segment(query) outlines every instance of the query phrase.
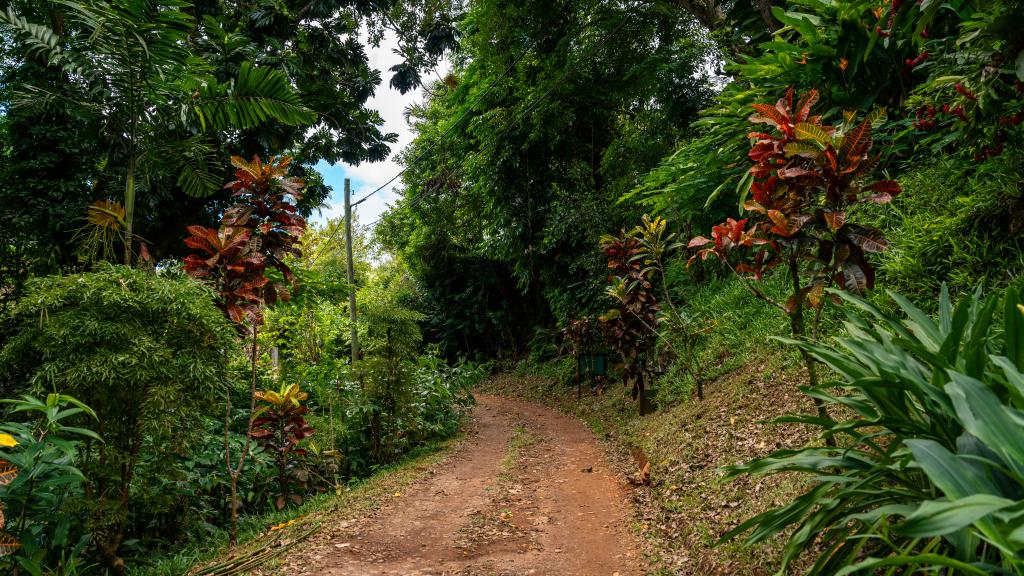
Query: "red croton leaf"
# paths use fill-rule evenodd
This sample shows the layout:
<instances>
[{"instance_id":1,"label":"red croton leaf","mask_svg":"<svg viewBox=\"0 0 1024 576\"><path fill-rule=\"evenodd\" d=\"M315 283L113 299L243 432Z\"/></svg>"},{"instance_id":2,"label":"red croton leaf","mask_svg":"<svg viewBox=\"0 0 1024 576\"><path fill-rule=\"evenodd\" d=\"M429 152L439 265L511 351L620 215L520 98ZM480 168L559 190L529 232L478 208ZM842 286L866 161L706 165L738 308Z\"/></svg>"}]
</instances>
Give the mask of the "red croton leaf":
<instances>
[{"instance_id":1,"label":"red croton leaf","mask_svg":"<svg viewBox=\"0 0 1024 576\"><path fill-rule=\"evenodd\" d=\"M214 254L218 252L219 240L217 231L200 226L193 225L186 228L191 235L184 240L185 245L191 248L202 250L209 254Z\"/></svg>"},{"instance_id":2,"label":"red croton leaf","mask_svg":"<svg viewBox=\"0 0 1024 576\"><path fill-rule=\"evenodd\" d=\"M870 287L867 275L860 265L850 262L843 266L842 273L838 278L841 289L856 293L861 293Z\"/></svg>"},{"instance_id":3,"label":"red croton leaf","mask_svg":"<svg viewBox=\"0 0 1024 576\"><path fill-rule=\"evenodd\" d=\"M744 210L747 210L757 212L761 214L766 214L766 208L762 204L755 200L746 200L743 205Z\"/></svg>"},{"instance_id":4,"label":"red croton leaf","mask_svg":"<svg viewBox=\"0 0 1024 576\"><path fill-rule=\"evenodd\" d=\"M748 153L748 157L755 162L760 162L776 154L776 146L774 142L765 142L761 141L754 145Z\"/></svg>"},{"instance_id":5,"label":"red croton leaf","mask_svg":"<svg viewBox=\"0 0 1024 576\"><path fill-rule=\"evenodd\" d=\"M870 119L866 119L848 132L845 136L840 147L840 154L848 158L855 158L863 156L872 145L871 134L871 123Z\"/></svg>"},{"instance_id":6,"label":"red croton leaf","mask_svg":"<svg viewBox=\"0 0 1024 576\"><path fill-rule=\"evenodd\" d=\"M824 284L820 282L813 284L807 292L807 300L811 307L816 308L820 305L823 300L824 292Z\"/></svg>"},{"instance_id":7,"label":"red croton leaf","mask_svg":"<svg viewBox=\"0 0 1024 576\"><path fill-rule=\"evenodd\" d=\"M879 253L887 250L889 245L888 240L879 231L873 230L868 231L852 232L846 235L851 243L861 248L863 251L871 253Z\"/></svg>"},{"instance_id":8,"label":"red croton leaf","mask_svg":"<svg viewBox=\"0 0 1024 576\"><path fill-rule=\"evenodd\" d=\"M776 172L780 179L792 179L810 176L817 176L818 174L815 170L808 168L797 166L780 169Z\"/></svg>"},{"instance_id":9,"label":"red croton leaf","mask_svg":"<svg viewBox=\"0 0 1024 576\"><path fill-rule=\"evenodd\" d=\"M871 194L866 198L870 201L878 203L887 203L894 197L901 193L902 189L898 182L891 180L880 180L862 188L863 191L867 191L878 192L875 194Z\"/></svg>"},{"instance_id":10,"label":"red croton leaf","mask_svg":"<svg viewBox=\"0 0 1024 576\"><path fill-rule=\"evenodd\" d=\"M740 241L743 231L748 219L735 220L731 218L728 218L726 224L729 239L735 243Z\"/></svg>"},{"instance_id":11,"label":"red croton leaf","mask_svg":"<svg viewBox=\"0 0 1024 576\"><path fill-rule=\"evenodd\" d=\"M773 105L760 103L751 105L756 112L754 115L750 116L748 120L753 123L765 123L781 129L784 125L788 124L788 118Z\"/></svg>"},{"instance_id":12,"label":"red croton leaf","mask_svg":"<svg viewBox=\"0 0 1024 576\"><path fill-rule=\"evenodd\" d=\"M841 228L845 224L846 214L842 210L837 212L824 212L823 217L831 231L835 231Z\"/></svg>"},{"instance_id":13,"label":"red croton leaf","mask_svg":"<svg viewBox=\"0 0 1024 576\"><path fill-rule=\"evenodd\" d=\"M11 483L18 475L18 470L17 466L10 462L5 460L0 460L0 486L5 486Z\"/></svg>"},{"instance_id":14,"label":"red croton leaf","mask_svg":"<svg viewBox=\"0 0 1024 576\"><path fill-rule=\"evenodd\" d=\"M0 532L0 557L10 555L17 551L21 546L20 542L12 535L4 532Z\"/></svg>"},{"instance_id":15,"label":"red croton leaf","mask_svg":"<svg viewBox=\"0 0 1024 576\"><path fill-rule=\"evenodd\" d=\"M774 234L787 238L791 237L801 229L806 218L790 218L778 210L769 210L767 214L772 221L774 225L769 231Z\"/></svg>"},{"instance_id":16,"label":"red croton leaf","mask_svg":"<svg viewBox=\"0 0 1024 576\"><path fill-rule=\"evenodd\" d=\"M804 94L797 105L797 115L795 119L797 123L806 122L809 116L811 109L819 99L819 92L816 90L811 90Z\"/></svg>"},{"instance_id":17,"label":"red croton leaf","mask_svg":"<svg viewBox=\"0 0 1024 576\"><path fill-rule=\"evenodd\" d=\"M226 310L230 319L234 322L240 323L244 320L245 316L245 311L241 306L232 304L228 306Z\"/></svg>"}]
</instances>

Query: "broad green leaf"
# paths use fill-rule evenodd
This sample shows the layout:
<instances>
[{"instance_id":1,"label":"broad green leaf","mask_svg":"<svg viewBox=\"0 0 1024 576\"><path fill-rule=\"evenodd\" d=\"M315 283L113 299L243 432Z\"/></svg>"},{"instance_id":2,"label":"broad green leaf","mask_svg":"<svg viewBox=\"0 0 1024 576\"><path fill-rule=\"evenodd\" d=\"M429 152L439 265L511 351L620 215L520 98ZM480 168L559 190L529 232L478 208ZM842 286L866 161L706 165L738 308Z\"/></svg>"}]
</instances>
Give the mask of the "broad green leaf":
<instances>
[{"instance_id":1,"label":"broad green leaf","mask_svg":"<svg viewBox=\"0 0 1024 576\"><path fill-rule=\"evenodd\" d=\"M1016 402L1019 408L1024 408L1024 374L1006 357L994 355L990 357L991 362L1002 369L1007 380L1008 390L1010 394Z\"/></svg>"},{"instance_id":2,"label":"broad green leaf","mask_svg":"<svg viewBox=\"0 0 1024 576\"><path fill-rule=\"evenodd\" d=\"M1016 501L989 494L976 494L950 501L938 501L934 500L922 502L919 506L898 528L900 532L912 537L927 537L945 535L969 526L978 519L992 513L1015 505Z\"/></svg>"},{"instance_id":3,"label":"broad green leaf","mask_svg":"<svg viewBox=\"0 0 1024 576\"><path fill-rule=\"evenodd\" d=\"M973 494L982 493L996 493L997 489L989 480L979 475L973 468L958 460L954 454L934 440L922 439L909 439L904 442L911 450L917 463L924 471L930 480L949 498L964 498Z\"/></svg>"},{"instance_id":4,"label":"broad green leaf","mask_svg":"<svg viewBox=\"0 0 1024 576\"><path fill-rule=\"evenodd\" d=\"M1005 463L1019 475L1024 477L1024 427L1007 411L1009 410L987 386L975 379L955 371L949 371L952 381L944 387L952 400L957 414L963 423L965 429L978 438L1002 457Z\"/></svg>"},{"instance_id":5,"label":"broad green leaf","mask_svg":"<svg viewBox=\"0 0 1024 576\"><path fill-rule=\"evenodd\" d=\"M929 351L936 352L941 349L942 339L937 326L932 318L912 303L905 297L897 293L890 291L886 291L889 295L900 307L908 316L912 323L912 327L915 328L914 333L922 342L928 344Z\"/></svg>"}]
</instances>

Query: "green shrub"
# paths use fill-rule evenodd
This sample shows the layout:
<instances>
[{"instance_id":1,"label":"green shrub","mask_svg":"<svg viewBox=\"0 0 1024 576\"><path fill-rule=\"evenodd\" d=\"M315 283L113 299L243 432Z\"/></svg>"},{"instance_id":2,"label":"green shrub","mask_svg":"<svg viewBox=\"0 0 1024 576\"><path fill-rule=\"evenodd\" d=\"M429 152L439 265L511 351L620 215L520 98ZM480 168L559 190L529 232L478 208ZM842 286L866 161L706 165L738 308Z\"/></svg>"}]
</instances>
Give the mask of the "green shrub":
<instances>
[{"instance_id":1,"label":"green shrub","mask_svg":"<svg viewBox=\"0 0 1024 576\"><path fill-rule=\"evenodd\" d=\"M81 440L87 438L99 440L98 435L86 428L69 426L64 423L80 416L89 416L88 422L95 425L95 414L86 406L72 397L51 392L44 400L27 395L18 400L0 400L10 407L11 415L19 415L25 421L0 423L0 435L5 435L4 449L0 449L0 529L0 539L5 547L14 543L13 553L0 558L0 567L16 573L20 569L30 574L71 574L84 564L82 554L89 542L89 536L81 528L83 514L67 509L66 505L76 499L81 499L83 475L75 465L78 460Z\"/></svg>"},{"instance_id":2,"label":"green shrub","mask_svg":"<svg viewBox=\"0 0 1024 576\"><path fill-rule=\"evenodd\" d=\"M780 420L817 426L827 435L849 440L837 448L815 446L779 452L730 469L732 475L795 472L813 476L808 491L790 503L749 519L724 537L730 538L751 530L745 542L753 544L792 528L782 561L781 571L803 552L816 556L808 574L876 573L883 566L917 566L925 570L957 574L1024 573L1024 412L1024 293L1008 288L1002 308L997 297L981 298L980 291L952 306L946 287L942 287L937 321L897 294L891 296L907 318L899 318L853 296L835 293L870 316L868 321L851 313L846 323L847 335L831 345L796 343L837 373L840 379L804 391L831 406L832 418L789 416Z\"/></svg>"},{"instance_id":3,"label":"green shrub","mask_svg":"<svg viewBox=\"0 0 1024 576\"><path fill-rule=\"evenodd\" d=\"M204 441L202 419L230 382L226 359L237 346L234 328L212 302L211 292L190 279L168 279L148 271L104 265L97 272L33 280L6 323L12 335L0 353L0 390L7 396L25 391L40 393L56 389L72 395L93 408L98 418L96 429L105 442L86 442L80 467L86 478L84 506L87 510L94 544L112 569L123 566L120 549L129 536L145 536L131 531L140 522L136 515L144 511L148 518L168 517L177 502L162 490L161 483L181 473L174 467L178 454L187 454Z\"/></svg>"}]
</instances>

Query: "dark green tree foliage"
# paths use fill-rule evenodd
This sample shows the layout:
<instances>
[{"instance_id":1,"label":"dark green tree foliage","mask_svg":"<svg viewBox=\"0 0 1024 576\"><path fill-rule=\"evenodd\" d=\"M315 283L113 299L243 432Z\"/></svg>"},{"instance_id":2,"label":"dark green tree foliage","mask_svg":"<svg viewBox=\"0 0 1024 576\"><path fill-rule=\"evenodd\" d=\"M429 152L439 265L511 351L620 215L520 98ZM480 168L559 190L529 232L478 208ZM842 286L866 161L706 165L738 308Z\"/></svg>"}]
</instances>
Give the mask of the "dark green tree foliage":
<instances>
[{"instance_id":1,"label":"dark green tree foliage","mask_svg":"<svg viewBox=\"0 0 1024 576\"><path fill-rule=\"evenodd\" d=\"M407 164L405 199L384 223L379 236L387 246L403 255L441 318L436 328L442 337L456 326L478 326L474 333L491 333L487 343L510 351L528 335L524 328L603 309L604 262L594 249L601 232L628 224L630 207L615 202L685 131L712 93L700 70L707 50L682 12L593 1L564 3L475 1L460 25L463 35L453 75L433 87L434 95L426 105L410 110L419 136L402 158ZM486 307L465 307L470 296Z\"/></svg>"},{"instance_id":2,"label":"dark green tree foliage","mask_svg":"<svg viewBox=\"0 0 1024 576\"><path fill-rule=\"evenodd\" d=\"M98 419L94 427L104 443L87 443L80 466L87 479L82 504L89 512L88 530L105 562L116 571L124 570L119 549L127 538L147 536L132 528L138 512L144 509L152 520L176 505L164 485L176 475L175 459L192 451L212 399L220 396L230 380L224 354L236 349L235 330L212 302L212 292L188 278L175 279L125 267L104 266L95 273L35 279L3 328L14 335L0 351L0 396L11 397L25 392L42 393L57 390L71 394L94 408Z\"/></svg>"},{"instance_id":3,"label":"dark green tree foliage","mask_svg":"<svg viewBox=\"0 0 1024 576\"><path fill-rule=\"evenodd\" d=\"M74 247L68 245L91 198L90 181L98 177L97 156L89 142L95 138L96 125L88 115L63 106L56 106L45 112L34 111L19 107L5 109L0 184L0 233L9 238L25 239L19 242L0 242L0 250L9 249L11 260L4 259L4 265L20 260L27 261L41 261L59 265L73 262ZM4 100L9 100L12 87L29 80L54 89L63 81L62 73L42 67L34 62L26 62L20 67L0 71ZM23 258L18 258L12 251L20 251ZM12 285L4 278L3 285Z\"/></svg>"},{"instance_id":4,"label":"dark green tree foliage","mask_svg":"<svg viewBox=\"0 0 1024 576\"><path fill-rule=\"evenodd\" d=\"M406 5L394 2L300 0L248 3L205 0L192 4L169 2L190 19L191 30L179 46L190 56L190 67L207 70L212 79L224 84L237 78L244 63L285 73L304 106L317 114L310 125L289 126L277 123L226 131L223 125L200 131L197 127L160 125L167 132L159 139L175 151L187 143L193 164L202 164L210 182L223 182L230 176L229 155L269 157L286 151L297 160L291 171L309 183L300 211L307 217L331 192L311 168L319 161L355 164L385 159L396 136L381 132L382 118L366 104L382 80L380 72L372 69L358 32L362 25L372 28L371 41L379 40L384 29L397 29L406 42L409 70L432 66L453 41L452 15L459 7L448 2L425 2ZM117 135L98 131L103 110L69 104L81 100L82 81L66 71L39 74L47 62L40 52L28 53L5 26L2 63L3 87L0 101L15 117L4 134L5 169L0 180L0 223L6 224L8 207L32 206L34 215L45 224L18 231L4 245L15 245L23 253L32 245L33 263L51 271L74 263L71 239L87 204L99 199L120 197L124 189L125 151ZM167 165L138 174L135 231L148 241L155 258L181 256L184 226L191 224L213 225L231 199L223 190L198 199L184 193L179 165ZM43 24L54 30L57 48L88 55L93 50L72 14L74 6L36 0L18 0L3 5L28 22ZM53 96L30 112L10 110L14 91L24 91L27 82ZM148 0L117 1L139 14L155 9L156 3ZM179 109L152 108L172 120ZM153 156L160 160L169 150L155 150Z\"/></svg>"},{"instance_id":5,"label":"dark green tree foliage","mask_svg":"<svg viewBox=\"0 0 1024 576\"><path fill-rule=\"evenodd\" d=\"M889 106L891 118L899 121L898 108L914 86L924 81L928 75L905 64L915 56L922 39L915 37L913 19L898 18L899 31L888 31L889 9L869 0L842 0L831 3L776 4L772 18L780 25L773 40L753 44L727 55L724 70L731 78L700 121L700 136L682 145L647 176L633 194L658 211L670 206L683 206L684 216L707 225L699 210L706 205L723 208L713 202L719 198L723 204L732 204L736 197L729 194L743 176L742 161L749 146L739 135L748 133L746 121L752 103L771 100L792 86L798 93L820 88L826 121L844 110L869 109L874 105ZM750 19L734 23L736 33L755 33L759 25ZM915 2L897 2L905 12L916 11ZM936 26L956 16L940 11ZM903 150L889 146L889 155L894 157ZM878 34L876 25L887 29Z\"/></svg>"}]
</instances>

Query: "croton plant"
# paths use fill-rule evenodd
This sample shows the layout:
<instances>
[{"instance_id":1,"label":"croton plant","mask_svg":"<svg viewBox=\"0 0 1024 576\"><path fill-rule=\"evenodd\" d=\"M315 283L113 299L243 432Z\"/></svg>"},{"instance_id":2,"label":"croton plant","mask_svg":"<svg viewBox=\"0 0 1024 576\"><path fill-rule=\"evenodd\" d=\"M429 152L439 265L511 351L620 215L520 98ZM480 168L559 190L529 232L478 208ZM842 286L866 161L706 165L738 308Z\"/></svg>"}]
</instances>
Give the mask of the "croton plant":
<instances>
[{"instance_id":1,"label":"croton plant","mask_svg":"<svg viewBox=\"0 0 1024 576\"><path fill-rule=\"evenodd\" d=\"M689 247L697 250L689 262L714 256L731 268L752 294L782 311L788 317L793 338L807 337L806 309L815 310L810 336L816 340L821 313L827 301L825 289L834 286L857 294L874 286L875 271L866 255L887 250L888 242L879 229L851 221L851 210L860 203L887 203L902 190L895 180L869 180L881 157L873 152L872 128L884 118L884 110L876 109L857 122L855 113L847 112L839 125L828 125L811 112L820 95L812 90L795 101L792 88L775 105L756 104L750 122L767 125L772 131L755 131L748 134L753 144L747 156L754 162L741 184L746 187L741 204L750 216L739 220L731 219L713 228L711 240L700 235L689 242ZM746 279L748 274L757 281L778 264L785 264L791 295L780 303ZM800 350L812 387L818 382L815 361L806 351ZM819 416L827 416L825 406L815 398Z\"/></svg>"},{"instance_id":2,"label":"croton plant","mask_svg":"<svg viewBox=\"0 0 1024 576\"><path fill-rule=\"evenodd\" d=\"M634 399L640 399L640 414L647 412L645 386L655 362L657 335L656 329L661 309L650 277L652 269L643 265L644 248L635 230L622 232L617 236L607 235L601 238L601 248L608 261L610 284L605 291L619 304L600 317L602 333L606 342L619 353L621 360L621 374Z\"/></svg>"},{"instance_id":3,"label":"croton plant","mask_svg":"<svg viewBox=\"0 0 1024 576\"><path fill-rule=\"evenodd\" d=\"M306 228L305 220L298 214L294 201L301 199L302 179L286 176L291 159L272 157L265 163L255 156L250 163L239 157L232 157L231 162L236 168L236 180L224 186L233 191L236 203L224 213L220 230L190 225L186 245L203 253L186 256L183 263L188 274L212 282L220 295L220 305L233 321L240 324L245 320L254 325L262 323L262 307L290 297L289 285L294 289L295 277L284 259L289 255L300 256L300 238ZM272 281L267 275L268 267L278 270L285 282Z\"/></svg>"},{"instance_id":4,"label":"croton plant","mask_svg":"<svg viewBox=\"0 0 1024 576\"><path fill-rule=\"evenodd\" d=\"M750 122L769 125L771 132L755 131L748 134L753 144L748 154L753 163L742 184L749 187L742 205L750 216L739 220L731 219L713 228L711 239L699 235L689 242L689 247L698 249L689 261L715 256L732 267L733 252L743 253L733 270L760 280L767 271L784 262L789 268L794 281L793 292L787 303L775 303L788 314L798 313L804 306L819 307L826 288L832 286L858 293L873 286L875 271L866 254L882 252L889 244L879 229L850 221L851 208L864 202L887 203L902 190L894 180L868 180L881 155L873 153L872 127L883 120L885 110L877 109L858 122L853 112L845 113L842 124L828 125L811 111L820 96L813 89L796 101L792 89L774 105L756 104Z\"/></svg>"},{"instance_id":5,"label":"croton plant","mask_svg":"<svg viewBox=\"0 0 1024 576\"><path fill-rule=\"evenodd\" d=\"M310 411L302 402L309 396L295 384L281 385L280 391L257 391L255 397L262 403L253 422L253 438L257 440L263 448L273 455L278 468L279 494L276 503L278 509L283 508L289 500L301 504L301 497L290 492L288 467L293 457L306 455L306 451L298 446L301 441L313 434L314 430L304 416Z\"/></svg>"}]
</instances>

